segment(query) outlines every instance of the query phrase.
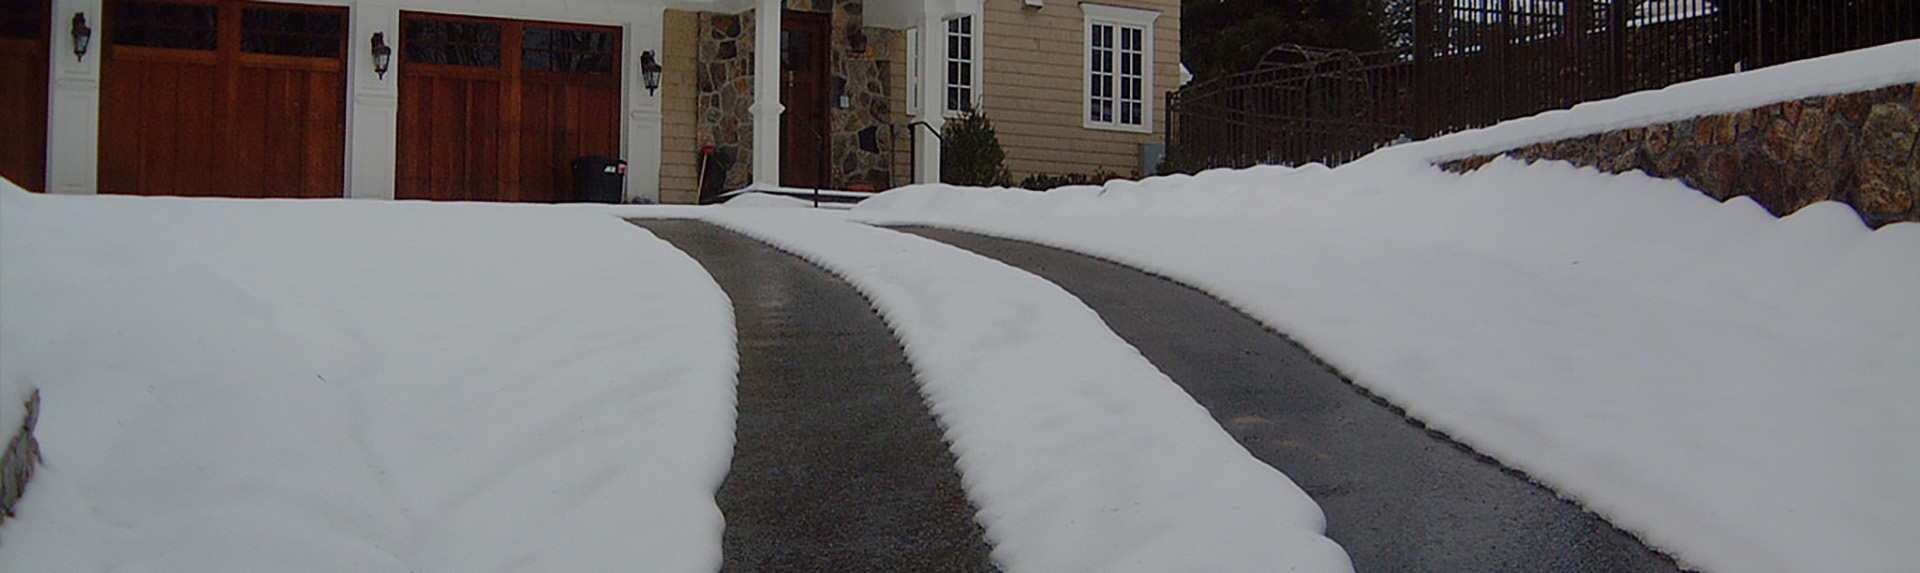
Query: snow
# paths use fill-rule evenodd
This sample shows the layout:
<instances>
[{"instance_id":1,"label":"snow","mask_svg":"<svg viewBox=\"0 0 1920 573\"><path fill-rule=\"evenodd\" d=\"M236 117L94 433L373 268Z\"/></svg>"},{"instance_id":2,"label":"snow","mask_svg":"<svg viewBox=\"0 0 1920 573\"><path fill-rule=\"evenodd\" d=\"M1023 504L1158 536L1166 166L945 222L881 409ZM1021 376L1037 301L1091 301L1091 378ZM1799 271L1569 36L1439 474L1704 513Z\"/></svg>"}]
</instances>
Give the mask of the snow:
<instances>
[{"instance_id":1,"label":"snow","mask_svg":"<svg viewBox=\"0 0 1920 573\"><path fill-rule=\"evenodd\" d=\"M813 202L793 197L768 193L753 192L741 194L725 202L728 206L743 207L776 208L811 208Z\"/></svg>"},{"instance_id":2,"label":"snow","mask_svg":"<svg viewBox=\"0 0 1920 573\"><path fill-rule=\"evenodd\" d=\"M1744 73L1708 78L1606 100L1580 104L1566 110L1551 111L1485 128L1392 147L1381 151L1390 155L1409 154L1437 162L1502 152L1534 143L1587 136L1620 129L1682 120L1698 116L1730 113L1784 101L1874 89L1887 86L1920 82L1920 39L1772 66Z\"/></svg>"},{"instance_id":3,"label":"snow","mask_svg":"<svg viewBox=\"0 0 1920 573\"><path fill-rule=\"evenodd\" d=\"M1436 427L1530 474L1694 565L1716 571L1903 570L1920 524L1920 334L1920 225L1901 223L1870 232L1847 207L1825 202L1778 221L1745 198L1721 204L1675 183L1503 159L1472 175L1453 176L1413 162L1374 161L1337 170L1265 168L1035 193L923 187L894 191L854 211L864 221L937 224L1065 247L1126 263L1198 286L1299 340L1352 378Z\"/></svg>"},{"instance_id":4,"label":"snow","mask_svg":"<svg viewBox=\"0 0 1920 573\"><path fill-rule=\"evenodd\" d=\"M1317 505L1289 479L1252 457L1182 390L1103 324L1099 316L1066 291L1026 272L927 239L845 222L821 212L784 213L750 209L725 209L706 213L706 218L795 253L842 276L866 294L901 339L918 378L954 449L969 497L976 502L997 562L1010 571L1238 571L1289 565L1303 571L1351 571L1344 550L1323 535L1326 520Z\"/></svg>"},{"instance_id":5,"label":"snow","mask_svg":"<svg viewBox=\"0 0 1920 573\"><path fill-rule=\"evenodd\" d=\"M731 308L715 284L687 256L628 224L581 209L344 201L234 201L28 195L8 183L0 194L0 378L12 393L35 386L44 394L38 435L46 458L15 519L1 528L0 571L366 571L619 570L641 562L659 571L711 571L718 567L721 517L711 498L730 460L734 364Z\"/></svg>"},{"instance_id":6,"label":"snow","mask_svg":"<svg viewBox=\"0 0 1920 573\"><path fill-rule=\"evenodd\" d=\"M1034 192L923 186L895 190L865 202L852 213L858 221L940 225L1065 247L1137 266L1200 287L1301 341L1361 384L1405 407L1409 413L1522 470L1698 568L1717 571L1909 571L1912 545L1920 539L1920 385L1920 231L1920 224L1898 223L1872 231L1847 206L1824 202L1777 220L1746 197L1720 203L1671 181L1502 158L1466 176L1439 172L1430 162L1504 150L1532 143L1795 99L1920 81L1920 40L1676 86L1387 149L1337 169L1264 167Z\"/></svg>"},{"instance_id":7,"label":"snow","mask_svg":"<svg viewBox=\"0 0 1920 573\"><path fill-rule=\"evenodd\" d=\"M1469 175L1444 174L1429 163L1680 117L1920 80L1920 42L1908 42L1633 95L1378 152L1337 169L1264 167L1034 192L921 185L885 193L849 212L750 208L795 203L762 196L721 207L545 206L41 196L0 184L0 428L16 426L28 391L44 393L39 435L47 458L15 518L0 527L0 570L272 571L715 570L723 521L712 499L730 459L734 360L731 309L720 289L686 256L615 216L700 216L765 238L842 274L869 296L900 336L960 460L964 483L1007 571L1347 569L1346 555L1321 535L1322 515L1287 479L1248 457L1191 401L1068 294L1038 278L936 243L855 222L932 223L1068 247L1137 266L1201 287L1302 342L1346 374L1430 424L1524 471L1696 567L1715 571L1905 571L1920 530L1920 252L1920 224L1900 223L1869 231L1847 207L1824 202L1778 220L1745 198L1719 203L1669 181L1503 158Z\"/></svg>"}]
</instances>

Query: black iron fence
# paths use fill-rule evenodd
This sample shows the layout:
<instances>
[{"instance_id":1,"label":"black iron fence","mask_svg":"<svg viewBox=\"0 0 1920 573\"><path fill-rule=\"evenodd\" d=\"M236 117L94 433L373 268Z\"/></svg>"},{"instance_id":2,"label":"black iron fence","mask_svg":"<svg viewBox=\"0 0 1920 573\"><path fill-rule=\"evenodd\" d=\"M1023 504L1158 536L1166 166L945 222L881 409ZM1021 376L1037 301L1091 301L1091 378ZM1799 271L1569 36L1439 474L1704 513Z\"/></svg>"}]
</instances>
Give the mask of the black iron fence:
<instances>
[{"instance_id":1,"label":"black iron fence","mask_svg":"<svg viewBox=\"0 0 1920 573\"><path fill-rule=\"evenodd\" d=\"M1920 0L1415 0L1412 50L1356 54L1285 46L1256 69L1195 84L1169 95L1168 148L1176 167L1192 168L1270 163L1344 162L1398 137L1426 137L1675 83L1920 37Z\"/></svg>"},{"instance_id":2,"label":"black iron fence","mask_svg":"<svg viewBox=\"0 0 1920 573\"><path fill-rule=\"evenodd\" d=\"M1359 54L1294 46L1283 46L1270 53L1260 67L1183 88L1168 94L1170 166L1179 169L1227 166L1240 167L1261 163L1296 164L1314 161L1336 163L1354 159L1412 129L1412 54L1404 49Z\"/></svg>"}]
</instances>

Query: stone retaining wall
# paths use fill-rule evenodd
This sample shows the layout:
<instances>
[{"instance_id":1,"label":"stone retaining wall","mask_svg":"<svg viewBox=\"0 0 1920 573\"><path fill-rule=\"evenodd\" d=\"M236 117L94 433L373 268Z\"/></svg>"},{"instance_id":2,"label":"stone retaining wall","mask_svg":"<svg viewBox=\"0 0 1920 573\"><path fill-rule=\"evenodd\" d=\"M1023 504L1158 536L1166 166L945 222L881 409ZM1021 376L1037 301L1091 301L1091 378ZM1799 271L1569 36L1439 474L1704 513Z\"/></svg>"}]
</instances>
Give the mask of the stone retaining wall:
<instances>
[{"instance_id":1,"label":"stone retaining wall","mask_svg":"<svg viewBox=\"0 0 1920 573\"><path fill-rule=\"evenodd\" d=\"M1444 169L1456 172L1472 171L1501 154L1528 160L1562 160L1615 173L1639 170L1656 177L1676 179L1719 200L1746 195L1781 217L1818 201L1831 200L1853 205L1867 224L1876 227L1899 221L1920 221L1920 100L1920 84L1908 84L1869 91L1801 99L1748 110L1531 145L1502 153L1442 163Z\"/></svg>"},{"instance_id":2,"label":"stone retaining wall","mask_svg":"<svg viewBox=\"0 0 1920 573\"><path fill-rule=\"evenodd\" d=\"M10 439L4 452L0 452L0 525L14 515L14 509L34 471L34 467L40 461L40 450L33 433L39 411L40 395L36 389L25 404L26 414L21 426Z\"/></svg>"}]
</instances>

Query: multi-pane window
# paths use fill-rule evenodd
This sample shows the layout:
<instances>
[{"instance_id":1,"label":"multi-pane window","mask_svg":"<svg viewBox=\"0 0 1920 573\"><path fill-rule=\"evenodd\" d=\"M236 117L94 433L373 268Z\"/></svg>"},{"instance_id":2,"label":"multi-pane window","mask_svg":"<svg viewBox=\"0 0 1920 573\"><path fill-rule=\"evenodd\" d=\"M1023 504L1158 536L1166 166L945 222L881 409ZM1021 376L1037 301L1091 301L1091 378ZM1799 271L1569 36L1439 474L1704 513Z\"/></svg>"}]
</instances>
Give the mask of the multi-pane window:
<instances>
[{"instance_id":1,"label":"multi-pane window","mask_svg":"<svg viewBox=\"0 0 1920 573\"><path fill-rule=\"evenodd\" d=\"M1090 27L1089 114L1088 120L1093 123L1138 126L1142 124L1143 90L1144 32L1141 28L1094 22Z\"/></svg>"},{"instance_id":2,"label":"multi-pane window","mask_svg":"<svg viewBox=\"0 0 1920 573\"><path fill-rule=\"evenodd\" d=\"M208 51L239 49L241 53L334 59L343 57L346 35L346 12L342 9L313 6L206 4L129 0L112 4L107 13L110 44L120 46ZM230 14L239 9L238 46L222 45L231 42L221 28L233 26L221 13Z\"/></svg>"},{"instance_id":3,"label":"multi-pane window","mask_svg":"<svg viewBox=\"0 0 1920 573\"><path fill-rule=\"evenodd\" d=\"M48 22L47 3L36 0L0 0L0 38L39 39L45 38Z\"/></svg>"},{"instance_id":4,"label":"multi-pane window","mask_svg":"<svg viewBox=\"0 0 1920 573\"><path fill-rule=\"evenodd\" d=\"M1152 63L1151 40L1152 23L1158 13L1083 3L1082 8L1087 12L1086 107L1085 126L1130 130L1151 130L1151 105L1148 95L1152 88L1150 68Z\"/></svg>"},{"instance_id":5,"label":"multi-pane window","mask_svg":"<svg viewBox=\"0 0 1920 573\"><path fill-rule=\"evenodd\" d=\"M975 104L975 73L974 44L975 34L972 15L946 20L947 28L946 66L947 72L945 109L950 112L962 112Z\"/></svg>"},{"instance_id":6,"label":"multi-pane window","mask_svg":"<svg viewBox=\"0 0 1920 573\"><path fill-rule=\"evenodd\" d=\"M301 9L262 6L243 9L241 18L242 34L241 48L243 52L308 57L338 58L342 53L345 25L345 14L336 12L319 12Z\"/></svg>"},{"instance_id":7,"label":"multi-pane window","mask_svg":"<svg viewBox=\"0 0 1920 573\"><path fill-rule=\"evenodd\" d=\"M561 29L527 26L524 30L522 40L523 69L530 71L547 71L596 75L612 75L616 66L618 41L614 34L601 31Z\"/></svg>"},{"instance_id":8,"label":"multi-pane window","mask_svg":"<svg viewBox=\"0 0 1920 573\"><path fill-rule=\"evenodd\" d=\"M172 4L152 2L121 2L114 6L112 13L111 43L115 45L212 51L218 47L218 7L209 5Z\"/></svg>"},{"instance_id":9,"label":"multi-pane window","mask_svg":"<svg viewBox=\"0 0 1920 573\"><path fill-rule=\"evenodd\" d=\"M450 65L470 67L497 68L501 67L503 32L501 26L495 23L442 20L411 19L404 21L402 50L406 62L412 63Z\"/></svg>"}]
</instances>

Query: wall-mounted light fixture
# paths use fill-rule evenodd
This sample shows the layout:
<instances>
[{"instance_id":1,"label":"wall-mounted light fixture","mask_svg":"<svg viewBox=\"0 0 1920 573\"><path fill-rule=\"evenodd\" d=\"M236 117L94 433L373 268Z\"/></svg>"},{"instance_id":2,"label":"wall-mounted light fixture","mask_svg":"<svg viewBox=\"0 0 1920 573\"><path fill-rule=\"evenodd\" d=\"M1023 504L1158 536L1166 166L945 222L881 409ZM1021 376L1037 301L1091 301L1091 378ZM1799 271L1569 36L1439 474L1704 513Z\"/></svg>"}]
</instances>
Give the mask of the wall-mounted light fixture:
<instances>
[{"instance_id":1,"label":"wall-mounted light fixture","mask_svg":"<svg viewBox=\"0 0 1920 573\"><path fill-rule=\"evenodd\" d=\"M88 52L92 35L92 30L88 24L83 12L76 12L71 21L70 31L73 42L73 49L77 58L83 60L84 55Z\"/></svg>"},{"instance_id":2,"label":"wall-mounted light fixture","mask_svg":"<svg viewBox=\"0 0 1920 573\"><path fill-rule=\"evenodd\" d=\"M649 95L653 95L660 86L662 71L662 66L657 62L653 51L649 50L642 53L640 57L640 65L643 84L648 91Z\"/></svg>"},{"instance_id":3,"label":"wall-mounted light fixture","mask_svg":"<svg viewBox=\"0 0 1920 573\"><path fill-rule=\"evenodd\" d=\"M384 42L384 32L376 32L372 35L371 42L372 46L371 51L377 75L382 79L390 69L392 49Z\"/></svg>"}]
</instances>

